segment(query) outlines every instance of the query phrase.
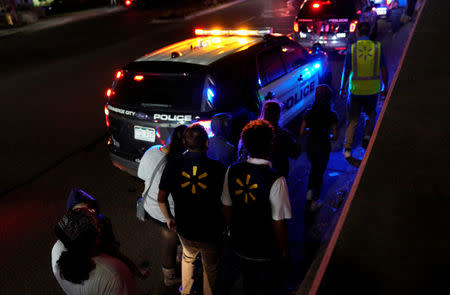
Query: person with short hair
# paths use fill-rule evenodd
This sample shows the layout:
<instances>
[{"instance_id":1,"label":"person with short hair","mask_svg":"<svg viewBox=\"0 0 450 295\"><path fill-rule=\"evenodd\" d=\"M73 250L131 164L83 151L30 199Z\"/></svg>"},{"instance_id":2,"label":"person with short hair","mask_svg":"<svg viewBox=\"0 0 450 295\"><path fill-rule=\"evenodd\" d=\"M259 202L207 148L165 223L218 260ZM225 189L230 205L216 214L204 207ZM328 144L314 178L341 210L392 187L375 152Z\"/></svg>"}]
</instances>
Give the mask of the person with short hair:
<instances>
[{"instance_id":1,"label":"person with short hair","mask_svg":"<svg viewBox=\"0 0 450 295\"><path fill-rule=\"evenodd\" d=\"M159 226L161 239L161 251L163 279L166 286L172 286L180 283L179 275L177 275L176 266L177 249L179 242L178 235L167 227L166 220L159 207L158 200L159 184L163 170L168 161L176 160L186 149L183 142L183 135L188 126L181 125L174 128L167 144L163 146L157 145L150 147L144 154L140 162L138 169L138 177L145 181L145 185L144 192L147 192L144 202L144 208L150 219L154 223ZM174 203L172 198L169 194L168 200L170 211L174 215ZM150 182L153 175L153 183Z\"/></svg>"},{"instance_id":2,"label":"person with short hair","mask_svg":"<svg viewBox=\"0 0 450 295\"><path fill-rule=\"evenodd\" d=\"M379 93L386 97L388 89L388 74L385 60L380 42L375 42L369 39L370 28L370 24L366 22L360 22L357 27L357 32L358 40L347 49L340 89L340 98L344 100L344 93L346 93L347 83L349 80L349 87L350 95L347 102L348 121L344 145L344 156L348 161L352 156L352 149L355 131L362 111L365 112L368 118L365 123L364 135L362 141L362 147L366 150L376 121L376 109ZM382 88L384 83L384 90Z\"/></svg>"},{"instance_id":3,"label":"person with short hair","mask_svg":"<svg viewBox=\"0 0 450 295\"><path fill-rule=\"evenodd\" d=\"M208 295L215 294L220 256L220 246L225 226L221 208L220 198L222 191L225 167L221 162L208 158L206 154L208 143L208 135L204 127L199 124L193 124L184 131L184 143L188 151L175 160L168 162L163 172L159 186L158 201L161 210L166 219L169 228L178 233L183 248L182 269L182 287L181 294L190 294L193 283L194 266L197 256L201 254L203 269L203 294ZM169 193L173 197L175 208L175 218L169 209L168 200Z\"/></svg>"},{"instance_id":4,"label":"person with short hair","mask_svg":"<svg viewBox=\"0 0 450 295\"><path fill-rule=\"evenodd\" d=\"M320 208L322 204L320 197L322 188L323 178L328 163L331 150L331 140L336 140L337 136L337 123L338 121L336 113L332 110L331 105L332 91L328 85L322 84L317 87L315 91L315 100L311 108L307 110L303 118L300 130L300 135L308 133L306 148L306 152L311 165L308 184L308 189L306 197L306 210L313 212ZM332 136L330 139L330 132Z\"/></svg>"},{"instance_id":5,"label":"person with short hair","mask_svg":"<svg viewBox=\"0 0 450 295\"><path fill-rule=\"evenodd\" d=\"M129 269L121 260L106 254L99 251L99 245L100 241L97 214L92 210L85 207L68 211L55 227L55 233L58 240L53 246L51 255L52 269L55 277L64 292L69 295L138 295L135 279Z\"/></svg>"},{"instance_id":6,"label":"person with short hair","mask_svg":"<svg viewBox=\"0 0 450 295\"><path fill-rule=\"evenodd\" d=\"M220 161L226 166L228 166L233 163L236 159L236 148L227 140L229 136L231 129L231 122L232 118L231 115L224 113L220 113L215 115L211 118L211 129L214 134L209 140L207 155L209 158Z\"/></svg>"},{"instance_id":7,"label":"person with short hair","mask_svg":"<svg viewBox=\"0 0 450 295\"><path fill-rule=\"evenodd\" d=\"M292 217L287 185L285 178L273 169L269 160L274 136L273 126L267 121L261 119L252 121L245 126L241 134L241 140L249 156L247 161L232 164L228 169L225 176L222 198L226 220L230 227L231 246L234 252L238 256L242 270L244 293L248 295L257 294L281 294L283 287L283 281L286 277L288 259L289 255L287 229L286 220Z\"/></svg>"},{"instance_id":8,"label":"person with short hair","mask_svg":"<svg viewBox=\"0 0 450 295\"><path fill-rule=\"evenodd\" d=\"M273 100L269 100L264 103L261 114L261 118L269 122L274 128L274 133L273 148L270 154L270 160L272 164L272 168L281 174L287 181L289 173L289 158L293 159L297 159L301 153L301 145L297 143L292 134L279 126L279 121L281 113L281 106L279 102Z\"/></svg>"}]
</instances>

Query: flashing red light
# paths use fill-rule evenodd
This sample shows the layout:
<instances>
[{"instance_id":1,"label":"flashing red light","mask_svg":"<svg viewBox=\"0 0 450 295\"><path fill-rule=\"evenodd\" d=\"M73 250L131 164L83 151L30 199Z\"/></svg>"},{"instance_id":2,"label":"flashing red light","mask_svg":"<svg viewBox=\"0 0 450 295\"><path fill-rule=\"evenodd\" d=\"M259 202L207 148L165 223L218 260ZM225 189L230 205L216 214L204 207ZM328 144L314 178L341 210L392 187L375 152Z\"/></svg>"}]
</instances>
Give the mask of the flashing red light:
<instances>
[{"instance_id":1,"label":"flashing red light","mask_svg":"<svg viewBox=\"0 0 450 295\"><path fill-rule=\"evenodd\" d=\"M112 89L107 89L106 94L106 95L108 98L114 95L115 93Z\"/></svg>"},{"instance_id":2,"label":"flashing red light","mask_svg":"<svg viewBox=\"0 0 450 295\"><path fill-rule=\"evenodd\" d=\"M351 33L355 32L356 28L356 26L358 22L356 19L355 21L351 22L349 29L350 33Z\"/></svg>"},{"instance_id":3,"label":"flashing red light","mask_svg":"<svg viewBox=\"0 0 450 295\"><path fill-rule=\"evenodd\" d=\"M108 127L110 126L109 119L109 110L105 104L104 110L105 116L106 126Z\"/></svg>"},{"instance_id":4,"label":"flashing red light","mask_svg":"<svg viewBox=\"0 0 450 295\"><path fill-rule=\"evenodd\" d=\"M359 10L355 12L357 13L355 14L359 14L357 15L361 14L361 10Z\"/></svg>"},{"instance_id":5,"label":"flashing red light","mask_svg":"<svg viewBox=\"0 0 450 295\"><path fill-rule=\"evenodd\" d=\"M320 4L319 3L315 3L311 6L316 9L320 8Z\"/></svg>"},{"instance_id":6,"label":"flashing red light","mask_svg":"<svg viewBox=\"0 0 450 295\"><path fill-rule=\"evenodd\" d=\"M125 5L128 6L132 5L131 4L131 2L132 1L129 0L125 1Z\"/></svg>"},{"instance_id":7,"label":"flashing red light","mask_svg":"<svg viewBox=\"0 0 450 295\"><path fill-rule=\"evenodd\" d=\"M298 33L299 31L299 26L298 22L295 21L293 26L294 32Z\"/></svg>"},{"instance_id":8,"label":"flashing red light","mask_svg":"<svg viewBox=\"0 0 450 295\"><path fill-rule=\"evenodd\" d=\"M144 76L142 75L135 75L134 78L135 81L142 81L144 78Z\"/></svg>"},{"instance_id":9,"label":"flashing red light","mask_svg":"<svg viewBox=\"0 0 450 295\"><path fill-rule=\"evenodd\" d=\"M338 50L345 50L348 48L344 47L337 47L333 49L340 51Z\"/></svg>"},{"instance_id":10,"label":"flashing red light","mask_svg":"<svg viewBox=\"0 0 450 295\"><path fill-rule=\"evenodd\" d=\"M121 70L119 71L117 71L115 76L117 80L118 79L119 79L123 77L123 71Z\"/></svg>"}]
</instances>

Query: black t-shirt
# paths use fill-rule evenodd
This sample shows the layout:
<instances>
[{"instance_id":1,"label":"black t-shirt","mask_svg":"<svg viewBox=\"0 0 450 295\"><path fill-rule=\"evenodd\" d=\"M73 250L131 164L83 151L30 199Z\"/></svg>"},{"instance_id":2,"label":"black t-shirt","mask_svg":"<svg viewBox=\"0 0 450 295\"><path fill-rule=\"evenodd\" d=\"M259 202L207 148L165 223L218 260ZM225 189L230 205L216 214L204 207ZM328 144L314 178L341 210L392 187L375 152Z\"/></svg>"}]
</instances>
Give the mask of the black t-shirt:
<instances>
[{"instance_id":1,"label":"black t-shirt","mask_svg":"<svg viewBox=\"0 0 450 295\"><path fill-rule=\"evenodd\" d=\"M301 147L296 141L291 133L281 127L277 126L275 129L273 150L270 157L270 161L272 162L272 168L283 176L287 179L289 171L289 159L287 158L297 159L301 152Z\"/></svg>"},{"instance_id":2,"label":"black t-shirt","mask_svg":"<svg viewBox=\"0 0 450 295\"><path fill-rule=\"evenodd\" d=\"M330 144L330 130L333 124L337 124L338 121L336 113L331 110L322 112L317 112L310 108L305 114L304 119L306 121L306 125L309 129L308 138L308 144L321 145L321 144L328 145Z\"/></svg>"},{"instance_id":3,"label":"black t-shirt","mask_svg":"<svg viewBox=\"0 0 450 295\"><path fill-rule=\"evenodd\" d=\"M162 174L159 189L163 190L172 194L175 206L175 216L177 231L180 236L189 240L203 242L214 241L220 238L225 226L222 210L221 197L226 167L218 161L208 158L205 153L195 152L189 152L174 160L168 162Z\"/></svg>"}]
</instances>

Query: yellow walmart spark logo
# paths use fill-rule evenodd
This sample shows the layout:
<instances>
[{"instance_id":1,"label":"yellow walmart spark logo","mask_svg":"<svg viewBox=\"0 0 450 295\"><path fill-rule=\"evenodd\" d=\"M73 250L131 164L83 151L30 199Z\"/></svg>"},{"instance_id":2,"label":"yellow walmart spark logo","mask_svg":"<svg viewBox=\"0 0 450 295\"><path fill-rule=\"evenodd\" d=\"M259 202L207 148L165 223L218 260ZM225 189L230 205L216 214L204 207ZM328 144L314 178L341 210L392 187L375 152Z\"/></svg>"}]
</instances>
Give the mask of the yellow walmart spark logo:
<instances>
[{"instance_id":1,"label":"yellow walmart spark logo","mask_svg":"<svg viewBox=\"0 0 450 295\"><path fill-rule=\"evenodd\" d=\"M236 179L236 183L243 189L240 189L235 191L235 195L239 195L244 194L245 199L245 203L248 203L248 199L249 197L254 201L256 200L255 196L252 194L251 190L258 188L258 184L257 183L250 185L249 186L251 175L247 174L245 184L245 186L239 178Z\"/></svg>"},{"instance_id":2,"label":"yellow walmart spark logo","mask_svg":"<svg viewBox=\"0 0 450 295\"><path fill-rule=\"evenodd\" d=\"M181 175L189 180L181 184L181 187L184 188L189 187L187 186L191 185L191 190L192 194L196 194L197 190L196 185L205 190L208 187L199 180L203 179L209 175L205 172L198 176L197 177L198 168L197 166L193 166L192 171L192 176L186 172L182 171Z\"/></svg>"},{"instance_id":3,"label":"yellow walmart spark logo","mask_svg":"<svg viewBox=\"0 0 450 295\"><path fill-rule=\"evenodd\" d=\"M359 47L358 48L358 57L363 57L365 62L367 59L367 57L372 57L373 55L373 48L369 48L368 46L362 45L363 48Z\"/></svg>"}]
</instances>

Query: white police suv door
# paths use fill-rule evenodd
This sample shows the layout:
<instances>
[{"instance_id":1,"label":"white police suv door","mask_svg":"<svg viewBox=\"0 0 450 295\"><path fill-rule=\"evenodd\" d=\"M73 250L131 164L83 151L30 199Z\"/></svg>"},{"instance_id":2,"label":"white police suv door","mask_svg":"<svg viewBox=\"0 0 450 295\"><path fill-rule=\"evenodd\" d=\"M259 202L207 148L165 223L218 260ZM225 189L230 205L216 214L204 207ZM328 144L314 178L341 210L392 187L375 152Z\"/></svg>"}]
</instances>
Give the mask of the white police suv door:
<instances>
[{"instance_id":1,"label":"white police suv door","mask_svg":"<svg viewBox=\"0 0 450 295\"><path fill-rule=\"evenodd\" d=\"M283 105L283 110L279 121L281 126L293 119L307 108L314 100L314 90L318 83L318 75L313 66L307 64L307 59L303 47L294 42L290 42L285 44L260 53L257 58L260 85L262 86L259 90L259 95L265 99L274 99L280 101Z\"/></svg>"}]
</instances>

